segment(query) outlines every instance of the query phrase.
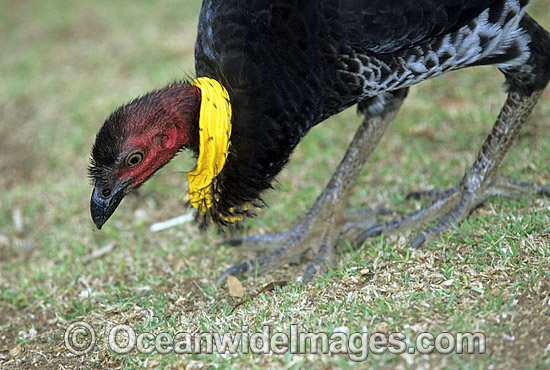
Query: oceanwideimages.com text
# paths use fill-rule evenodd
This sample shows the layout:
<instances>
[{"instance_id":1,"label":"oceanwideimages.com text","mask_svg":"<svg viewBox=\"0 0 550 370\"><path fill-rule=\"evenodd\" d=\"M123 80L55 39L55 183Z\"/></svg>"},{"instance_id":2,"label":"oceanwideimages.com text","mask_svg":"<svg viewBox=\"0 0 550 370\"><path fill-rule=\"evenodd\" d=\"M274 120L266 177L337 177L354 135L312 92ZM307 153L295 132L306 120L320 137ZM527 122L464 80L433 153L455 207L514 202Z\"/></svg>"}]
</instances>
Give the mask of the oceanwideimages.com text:
<instances>
[{"instance_id":1,"label":"oceanwideimages.com text","mask_svg":"<svg viewBox=\"0 0 550 370\"><path fill-rule=\"evenodd\" d=\"M364 361L371 354L379 354L389 353L393 354L414 353L427 354L436 352L442 354L458 353L479 354L485 353L486 339L483 333L420 333L412 340L402 332L384 333L377 332L371 333L365 331L349 333L345 331L336 331L332 333L319 332L311 333L301 331L298 324L292 324L287 332L273 332L272 326L264 325L261 331L251 332L249 326L243 326L239 332L198 332L192 333L180 332L172 333L164 332L158 333L144 332L137 334L133 328L127 325L121 324L108 329L104 339L109 349L118 354L128 354L134 352L145 354L204 354L223 353L238 354L317 354L346 355L353 361ZM70 325L65 332L65 347L75 355L85 355L98 347L96 332L89 323L79 321Z\"/></svg>"}]
</instances>

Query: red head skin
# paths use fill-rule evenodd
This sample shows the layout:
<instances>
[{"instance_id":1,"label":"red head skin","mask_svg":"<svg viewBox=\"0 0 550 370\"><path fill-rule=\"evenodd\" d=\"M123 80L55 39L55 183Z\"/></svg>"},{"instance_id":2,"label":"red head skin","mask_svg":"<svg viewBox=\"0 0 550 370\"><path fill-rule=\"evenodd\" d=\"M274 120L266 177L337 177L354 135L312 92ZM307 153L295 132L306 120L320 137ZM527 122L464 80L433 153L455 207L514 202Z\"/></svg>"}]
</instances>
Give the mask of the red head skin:
<instances>
[{"instance_id":1,"label":"red head skin","mask_svg":"<svg viewBox=\"0 0 550 370\"><path fill-rule=\"evenodd\" d=\"M166 164L183 148L195 148L198 144L198 123L201 93L197 87L184 83L177 83L148 94L115 111L107 120L97 136L92 153L92 164L89 171L95 185L91 201L91 209L92 217L98 228L110 217L124 196L129 192L143 183L159 169Z\"/></svg>"}]
</instances>

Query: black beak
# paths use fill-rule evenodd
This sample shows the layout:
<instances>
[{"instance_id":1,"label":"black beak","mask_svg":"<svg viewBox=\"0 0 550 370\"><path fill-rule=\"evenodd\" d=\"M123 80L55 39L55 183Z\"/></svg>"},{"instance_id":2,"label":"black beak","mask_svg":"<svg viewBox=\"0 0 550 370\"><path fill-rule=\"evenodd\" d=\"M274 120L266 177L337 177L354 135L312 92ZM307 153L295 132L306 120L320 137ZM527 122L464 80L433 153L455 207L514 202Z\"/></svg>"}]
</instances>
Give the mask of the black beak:
<instances>
[{"instance_id":1,"label":"black beak","mask_svg":"<svg viewBox=\"0 0 550 370\"><path fill-rule=\"evenodd\" d=\"M114 212L124 197L128 193L127 188L128 182L117 185L113 190L106 187L99 186L96 182L91 198L90 205L90 210L93 221L98 229L101 229L104 224Z\"/></svg>"}]
</instances>

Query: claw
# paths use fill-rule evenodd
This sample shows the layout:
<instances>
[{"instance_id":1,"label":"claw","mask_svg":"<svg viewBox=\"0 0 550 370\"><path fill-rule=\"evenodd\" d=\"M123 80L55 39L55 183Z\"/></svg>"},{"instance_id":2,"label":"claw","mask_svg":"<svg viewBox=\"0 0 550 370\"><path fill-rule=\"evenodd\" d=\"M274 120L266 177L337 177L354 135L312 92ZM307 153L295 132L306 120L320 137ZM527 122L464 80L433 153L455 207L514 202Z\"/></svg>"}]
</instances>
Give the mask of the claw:
<instances>
[{"instance_id":1,"label":"claw","mask_svg":"<svg viewBox=\"0 0 550 370\"><path fill-rule=\"evenodd\" d=\"M220 285L221 284L226 280L227 276L232 275L243 273L249 270L249 262L242 262L244 263L237 264L232 266L224 271L220 277L216 280L216 285Z\"/></svg>"},{"instance_id":2,"label":"claw","mask_svg":"<svg viewBox=\"0 0 550 370\"><path fill-rule=\"evenodd\" d=\"M414 250L418 248L422 245L424 244L427 239L425 233L423 232L421 232L414 238L410 246L410 249Z\"/></svg>"},{"instance_id":3,"label":"claw","mask_svg":"<svg viewBox=\"0 0 550 370\"><path fill-rule=\"evenodd\" d=\"M381 235L384 229L382 225L376 225L367 229L360 234L355 240L356 245L359 246L363 245L367 238L368 238L376 236Z\"/></svg>"},{"instance_id":4,"label":"claw","mask_svg":"<svg viewBox=\"0 0 550 370\"><path fill-rule=\"evenodd\" d=\"M318 257L313 260L308 266L304 274L304 281L306 282L310 281L315 274L319 271L326 262L322 260L322 259Z\"/></svg>"},{"instance_id":5,"label":"claw","mask_svg":"<svg viewBox=\"0 0 550 370\"><path fill-rule=\"evenodd\" d=\"M405 196L405 200L426 200L424 201L434 200L443 196L448 193L451 193L457 190L456 188L452 188L444 190L434 189L423 190L411 192Z\"/></svg>"},{"instance_id":6,"label":"claw","mask_svg":"<svg viewBox=\"0 0 550 370\"><path fill-rule=\"evenodd\" d=\"M329 264L331 264L332 250L331 232L327 230L324 235L322 239L318 254L320 254L307 266L304 276L304 281L310 281L313 276L322 269L327 269Z\"/></svg>"},{"instance_id":7,"label":"claw","mask_svg":"<svg viewBox=\"0 0 550 370\"><path fill-rule=\"evenodd\" d=\"M537 186L536 189L537 194L538 194L550 197L550 186Z\"/></svg>"}]
</instances>

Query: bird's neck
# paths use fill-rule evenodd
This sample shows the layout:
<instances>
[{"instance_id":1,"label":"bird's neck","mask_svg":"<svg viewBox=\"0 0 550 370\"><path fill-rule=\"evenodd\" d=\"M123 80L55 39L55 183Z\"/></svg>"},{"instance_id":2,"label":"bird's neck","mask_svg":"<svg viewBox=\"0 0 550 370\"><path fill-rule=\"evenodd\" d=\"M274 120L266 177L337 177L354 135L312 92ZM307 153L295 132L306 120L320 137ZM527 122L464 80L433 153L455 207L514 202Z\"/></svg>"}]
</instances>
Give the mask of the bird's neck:
<instances>
[{"instance_id":1,"label":"bird's neck","mask_svg":"<svg viewBox=\"0 0 550 370\"><path fill-rule=\"evenodd\" d=\"M199 116L201 93L199 89L188 83L183 82L171 84L159 90L154 91L136 100L123 108L129 124L128 131L132 132L125 145L129 148L146 148L155 154L148 158L147 172L137 168L129 173L134 179L134 184L140 184L147 180L154 172L168 163L180 150L185 149L197 150L199 139L199 128L198 124Z\"/></svg>"},{"instance_id":2,"label":"bird's neck","mask_svg":"<svg viewBox=\"0 0 550 370\"><path fill-rule=\"evenodd\" d=\"M162 118L159 123L165 126L164 130L172 133L167 135L166 140L168 140L167 146L174 148L174 156L180 149L188 149L197 150L199 142L199 112L201 104L201 91L197 87L185 82L169 85L158 91L157 101L156 105L162 109Z\"/></svg>"}]
</instances>

